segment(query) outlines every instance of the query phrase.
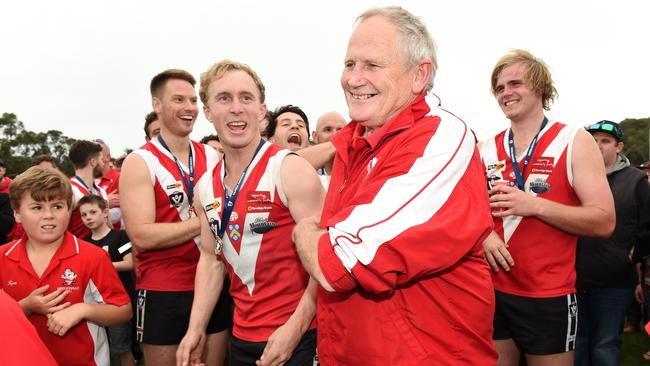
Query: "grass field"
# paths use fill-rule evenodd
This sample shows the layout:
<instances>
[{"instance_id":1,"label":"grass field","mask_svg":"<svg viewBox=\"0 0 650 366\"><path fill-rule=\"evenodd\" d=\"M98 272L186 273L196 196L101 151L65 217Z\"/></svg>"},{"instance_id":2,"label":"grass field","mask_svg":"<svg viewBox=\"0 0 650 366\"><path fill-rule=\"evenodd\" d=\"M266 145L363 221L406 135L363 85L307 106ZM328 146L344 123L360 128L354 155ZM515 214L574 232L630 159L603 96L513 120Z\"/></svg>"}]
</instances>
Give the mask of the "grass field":
<instances>
[{"instance_id":1,"label":"grass field","mask_svg":"<svg viewBox=\"0 0 650 366\"><path fill-rule=\"evenodd\" d=\"M639 333L631 334L624 334L622 342L622 351L621 366L650 366L650 361L647 361L642 358L643 353L647 352L650 348L650 338L644 331Z\"/></svg>"}]
</instances>

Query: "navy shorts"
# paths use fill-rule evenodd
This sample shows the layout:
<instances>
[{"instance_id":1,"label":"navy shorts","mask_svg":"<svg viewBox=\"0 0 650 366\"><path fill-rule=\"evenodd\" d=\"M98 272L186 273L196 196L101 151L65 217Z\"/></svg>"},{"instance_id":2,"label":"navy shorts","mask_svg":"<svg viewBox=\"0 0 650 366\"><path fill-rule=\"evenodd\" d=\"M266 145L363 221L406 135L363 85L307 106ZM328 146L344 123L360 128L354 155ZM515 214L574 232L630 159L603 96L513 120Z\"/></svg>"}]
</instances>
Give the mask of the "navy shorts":
<instances>
[{"instance_id":1,"label":"navy shorts","mask_svg":"<svg viewBox=\"0 0 650 366\"><path fill-rule=\"evenodd\" d=\"M547 355L571 351L575 349L578 317L576 293L550 298L534 298L518 296L495 291L496 305L494 320L494 340L501 340L512 339L520 350L525 353L535 355Z\"/></svg>"},{"instance_id":2,"label":"navy shorts","mask_svg":"<svg viewBox=\"0 0 650 366\"><path fill-rule=\"evenodd\" d=\"M145 290L139 289L137 303L137 337L138 341L145 344L160 345L178 345L185 335L188 329L194 291L174 292L169 292ZM207 334L217 333L232 328L232 299L227 290L223 290L221 295L208 323L206 331Z\"/></svg>"}]
</instances>

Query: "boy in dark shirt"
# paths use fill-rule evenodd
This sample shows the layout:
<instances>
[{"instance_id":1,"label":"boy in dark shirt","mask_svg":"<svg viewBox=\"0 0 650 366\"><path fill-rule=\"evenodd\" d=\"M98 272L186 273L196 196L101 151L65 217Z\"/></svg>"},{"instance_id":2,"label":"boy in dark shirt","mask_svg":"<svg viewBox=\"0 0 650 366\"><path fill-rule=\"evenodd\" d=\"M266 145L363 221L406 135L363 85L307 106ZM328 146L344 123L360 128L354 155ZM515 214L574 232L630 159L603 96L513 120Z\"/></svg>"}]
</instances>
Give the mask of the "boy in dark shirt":
<instances>
[{"instance_id":1,"label":"boy in dark shirt","mask_svg":"<svg viewBox=\"0 0 650 366\"><path fill-rule=\"evenodd\" d=\"M92 231L92 235L83 239L98 246L107 251L122 283L133 303L135 297L134 284L132 273L133 265L132 245L125 231L111 229L108 224L108 209L105 199L97 195L90 195L80 198L79 207L82 220L85 226ZM136 363L131 351L134 329L132 321L108 327L111 353L118 354L122 365L132 365Z\"/></svg>"}]
</instances>

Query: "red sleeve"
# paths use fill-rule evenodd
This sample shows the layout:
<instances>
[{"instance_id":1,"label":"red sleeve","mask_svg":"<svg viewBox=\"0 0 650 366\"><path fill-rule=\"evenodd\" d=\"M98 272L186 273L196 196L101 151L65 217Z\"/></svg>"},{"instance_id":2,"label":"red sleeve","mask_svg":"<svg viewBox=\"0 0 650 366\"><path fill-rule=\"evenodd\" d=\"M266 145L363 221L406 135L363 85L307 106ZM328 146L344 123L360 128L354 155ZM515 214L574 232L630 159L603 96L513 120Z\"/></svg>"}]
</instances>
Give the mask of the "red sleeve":
<instances>
[{"instance_id":1,"label":"red sleeve","mask_svg":"<svg viewBox=\"0 0 650 366\"><path fill-rule=\"evenodd\" d=\"M359 285L367 291L377 293L392 291L396 285L420 278L430 276L453 266L464 256L482 256L482 242L491 230L492 220L489 211L488 197L478 154L471 134L458 128L458 120L447 123L441 122L435 135L415 134L409 138L409 146L396 150L381 166L377 164L378 174L369 174L352 199L327 221L328 233L323 235L319 242L319 264L326 280L337 291L347 291Z\"/></svg>"}]
</instances>

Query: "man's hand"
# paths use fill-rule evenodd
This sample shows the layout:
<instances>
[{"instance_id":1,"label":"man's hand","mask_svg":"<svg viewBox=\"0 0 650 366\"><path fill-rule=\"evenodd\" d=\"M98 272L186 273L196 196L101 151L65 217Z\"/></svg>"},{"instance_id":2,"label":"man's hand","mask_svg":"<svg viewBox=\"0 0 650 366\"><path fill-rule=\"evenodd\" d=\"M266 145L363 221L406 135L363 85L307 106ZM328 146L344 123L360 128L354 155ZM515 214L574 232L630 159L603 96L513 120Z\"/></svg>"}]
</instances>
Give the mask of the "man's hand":
<instances>
[{"instance_id":1,"label":"man's hand","mask_svg":"<svg viewBox=\"0 0 650 366\"><path fill-rule=\"evenodd\" d=\"M198 333L196 332L188 331L179 344L176 354L176 362L177 366L195 366L204 365L201 359L206 340L206 336L205 332Z\"/></svg>"},{"instance_id":2,"label":"man's hand","mask_svg":"<svg viewBox=\"0 0 650 366\"><path fill-rule=\"evenodd\" d=\"M110 195L109 193L107 197L108 199L108 206L109 208L120 207L119 193L112 193Z\"/></svg>"},{"instance_id":3,"label":"man's hand","mask_svg":"<svg viewBox=\"0 0 650 366\"><path fill-rule=\"evenodd\" d=\"M54 334L62 337L72 328L85 318L84 311L84 307L86 304L82 303L78 303L62 309L58 309L58 311L51 313L47 315L48 319L47 326L49 331Z\"/></svg>"},{"instance_id":4,"label":"man's hand","mask_svg":"<svg viewBox=\"0 0 650 366\"><path fill-rule=\"evenodd\" d=\"M316 232L319 232L319 236L323 232L320 228L319 219L318 217L309 217L302 220L295 225L292 235L292 239L294 243L302 243L306 240L308 240L308 236Z\"/></svg>"},{"instance_id":5,"label":"man's hand","mask_svg":"<svg viewBox=\"0 0 650 366\"><path fill-rule=\"evenodd\" d=\"M508 246L494 231L483 241L484 255L487 261L494 272L498 272L500 265L507 273L515 263L508 250Z\"/></svg>"},{"instance_id":6,"label":"man's hand","mask_svg":"<svg viewBox=\"0 0 650 366\"><path fill-rule=\"evenodd\" d=\"M34 313L45 315L53 311L52 309L58 305L68 295L69 291L62 289L58 289L47 295L43 295L49 287L49 285L45 285L32 291L28 296L18 302L27 316L28 316ZM59 310L67 307L71 304L68 301L57 308Z\"/></svg>"},{"instance_id":7,"label":"man's hand","mask_svg":"<svg viewBox=\"0 0 650 366\"><path fill-rule=\"evenodd\" d=\"M295 348L298 344L303 334L300 330L299 326L292 324L294 323L290 321L275 330L268 340L260 360L255 361L257 366L274 366L283 365L292 355Z\"/></svg>"},{"instance_id":8,"label":"man's hand","mask_svg":"<svg viewBox=\"0 0 650 366\"><path fill-rule=\"evenodd\" d=\"M637 284L637 285L635 288L634 295L636 300L639 304L643 304L645 300L645 295L643 289L643 285L641 284Z\"/></svg>"},{"instance_id":9,"label":"man's hand","mask_svg":"<svg viewBox=\"0 0 650 366\"><path fill-rule=\"evenodd\" d=\"M517 188L504 185L496 185L490 192L490 206L492 210L492 215L496 217L501 217L513 215L525 217L537 215L537 198L530 195L522 191Z\"/></svg>"}]
</instances>

